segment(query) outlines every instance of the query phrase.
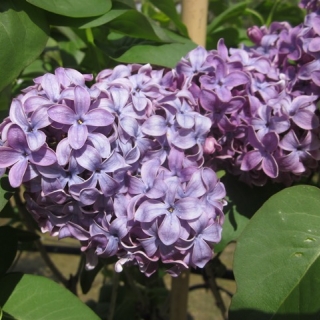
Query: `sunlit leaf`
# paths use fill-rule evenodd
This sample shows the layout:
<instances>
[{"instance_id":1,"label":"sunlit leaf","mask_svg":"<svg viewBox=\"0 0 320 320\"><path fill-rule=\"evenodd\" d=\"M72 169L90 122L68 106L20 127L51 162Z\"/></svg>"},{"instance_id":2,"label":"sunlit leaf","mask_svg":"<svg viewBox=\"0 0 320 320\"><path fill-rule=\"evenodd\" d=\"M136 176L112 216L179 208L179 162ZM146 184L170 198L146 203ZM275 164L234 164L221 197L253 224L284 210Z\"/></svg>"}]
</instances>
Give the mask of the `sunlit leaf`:
<instances>
[{"instance_id":1,"label":"sunlit leaf","mask_svg":"<svg viewBox=\"0 0 320 320\"><path fill-rule=\"evenodd\" d=\"M225 185L227 197L226 197L228 204L224 209L225 216L225 220L223 225L222 238L221 242L215 245L215 252L221 252L229 242L237 240L240 235L250 220L250 219L269 197L281 190L282 185L269 183L262 187L251 187L242 182L236 177L230 174L227 174L220 179Z\"/></svg>"},{"instance_id":2,"label":"sunlit leaf","mask_svg":"<svg viewBox=\"0 0 320 320\"><path fill-rule=\"evenodd\" d=\"M251 320L284 320L301 319L308 320L320 318L320 233L319 229L320 223L320 190L315 187L302 185L285 189L269 199L253 217L238 240L234 262L234 271L237 284L237 292L233 299L229 319L234 320L242 319Z\"/></svg>"},{"instance_id":3,"label":"sunlit leaf","mask_svg":"<svg viewBox=\"0 0 320 320\"><path fill-rule=\"evenodd\" d=\"M81 319L92 320L98 320L99 318L94 312L69 291L53 281L43 277L32 275L25 275L18 273L12 273L6 275L0 279L0 301L3 311L15 319L24 320L33 320L38 319L55 320L59 319L70 320L77 320Z\"/></svg>"},{"instance_id":4,"label":"sunlit leaf","mask_svg":"<svg viewBox=\"0 0 320 320\"><path fill-rule=\"evenodd\" d=\"M124 54L114 60L125 63L149 63L155 65L171 68L175 67L179 60L184 56L190 51L197 46L193 42L185 43L183 44L175 43L156 46L146 45L138 45L131 48L124 53Z\"/></svg>"}]
</instances>

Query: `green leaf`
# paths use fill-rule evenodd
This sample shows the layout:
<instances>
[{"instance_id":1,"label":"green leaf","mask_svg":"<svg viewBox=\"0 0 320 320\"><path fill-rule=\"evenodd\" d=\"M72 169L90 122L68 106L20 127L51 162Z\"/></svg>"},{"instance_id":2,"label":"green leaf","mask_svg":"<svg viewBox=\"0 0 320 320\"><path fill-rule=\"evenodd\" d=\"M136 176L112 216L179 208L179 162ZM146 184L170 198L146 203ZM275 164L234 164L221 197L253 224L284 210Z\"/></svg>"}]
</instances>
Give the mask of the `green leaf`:
<instances>
[{"instance_id":1,"label":"green leaf","mask_svg":"<svg viewBox=\"0 0 320 320\"><path fill-rule=\"evenodd\" d=\"M79 18L83 17L87 17L98 16L103 14L110 10L112 5L111 0L92 0L88 1L78 0L26 0L33 5L43 9L47 11L51 12L65 16Z\"/></svg>"},{"instance_id":2,"label":"green leaf","mask_svg":"<svg viewBox=\"0 0 320 320\"><path fill-rule=\"evenodd\" d=\"M181 44L179 43L166 44L157 46L147 45L138 45L134 46L125 52L124 54L114 60L124 63L148 63L164 67L174 68L181 58L197 46L197 45L190 41L190 42Z\"/></svg>"},{"instance_id":3,"label":"green leaf","mask_svg":"<svg viewBox=\"0 0 320 320\"><path fill-rule=\"evenodd\" d=\"M7 226L0 227L0 276L4 274L10 267L15 258L17 250L18 241L14 229L8 226Z\"/></svg>"},{"instance_id":4,"label":"green leaf","mask_svg":"<svg viewBox=\"0 0 320 320\"><path fill-rule=\"evenodd\" d=\"M168 16L176 26L182 35L187 36L188 36L187 28L186 27L182 22L178 13L177 13L175 4L173 0L161 0L163 1L155 0L150 0L150 2Z\"/></svg>"},{"instance_id":5,"label":"green leaf","mask_svg":"<svg viewBox=\"0 0 320 320\"><path fill-rule=\"evenodd\" d=\"M227 10L223 11L220 15L216 16L213 20L207 27L207 33L209 33L209 34L222 25L222 24L235 18L242 14L245 10L248 4L247 0L234 5L230 6Z\"/></svg>"},{"instance_id":6,"label":"green leaf","mask_svg":"<svg viewBox=\"0 0 320 320\"><path fill-rule=\"evenodd\" d=\"M285 189L269 199L254 216L238 240L234 262L234 271L237 284L237 292L232 301L230 316L230 320L244 319L249 320L290 320L294 319L313 320L320 319L320 234L319 230L320 222L320 190L315 187L301 185Z\"/></svg>"},{"instance_id":7,"label":"green leaf","mask_svg":"<svg viewBox=\"0 0 320 320\"><path fill-rule=\"evenodd\" d=\"M48 19L51 25L62 26L67 26L84 29L96 27L107 23L118 17L130 9L126 4L120 3L114 0L112 4L112 9L104 14L96 17L82 18L75 18L67 17L60 15L52 13L47 14Z\"/></svg>"},{"instance_id":8,"label":"green leaf","mask_svg":"<svg viewBox=\"0 0 320 320\"><path fill-rule=\"evenodd\" d=\"M69 291L53 281L43 277L32 275L25 275L18 273L12 273L6 275L0 279L0 304L4 312L8 313L12 317L21 320L33 320L37 319L54 320L60 319L67 320L77 320L81 319L92 320L98 320L99 318L94 312Z\"/></svg>"},{"instance_id":9,"label":"green leaf","mask_svg":"<svg viewBox=\"0 0 320 320\"><path fill-rule=\"evenodd\" d=\"M141 38L156 41L162 41L155 32L149 20L141 13L135 10L128 10L120 16L116 18L109 23L108 22L108 27L117 32L136 38Z\"/></svg>"},{"instance_id":10,"label":"green leaf","mask_svg":"<svg viewBox=\"0 0 320 320\"><path fill-rule=\"evenodd\" d=\"M267 183L264 187L251 187L239 180L239 178L230 174L227 174L220 179L225 185L227 197L226 197L228 204L224 209L225 217L222 234L222 240L214 247L214 251L217 253L223 250L227 244L238 239L238 238L250 220L250 219L266 200L283 188L280 184Z\"/></svg>"},{"instance_id":11,"label":"green leaf","mask_svg":"<svg viewBox=\"0 0 320 320\"><path fill-rule=\"evenodd\" d=\"M16 0L1 0L0 5L0 68L2 76L0 79L0 91L14 80L25 67L38 57L44 48L48 39L49 28L43 11L30 5L24 1Z\"/></svg>"}]
</instances>

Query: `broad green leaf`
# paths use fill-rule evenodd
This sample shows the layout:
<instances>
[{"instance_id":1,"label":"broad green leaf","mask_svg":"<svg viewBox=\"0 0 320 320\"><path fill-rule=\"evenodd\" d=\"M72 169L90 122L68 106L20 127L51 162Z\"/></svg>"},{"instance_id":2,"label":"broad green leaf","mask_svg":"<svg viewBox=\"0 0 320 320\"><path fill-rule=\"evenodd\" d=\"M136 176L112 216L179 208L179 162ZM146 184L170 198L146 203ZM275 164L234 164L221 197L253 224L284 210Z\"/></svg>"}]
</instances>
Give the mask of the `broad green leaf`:
<instances>
[{"instance_id":1,"label":"broad green leaf","mask_svg":"<svg viewBox=\"0 0 320 320\"><path fill-rule=\"evenodd\" d=\"M14 229L8 226L2 226L4 227L0 227L0 276L2 276L9 268L14 260L16 255L18 242L15 231Z\"/></svg>"},{"instance_id":2,"label":"broad green leaf","mask_svg":"<svg viewBox=\"0 0 320 320\"><path fill-rule=\"evenodd\" d=\"M78 0L26 0L33 5L43 9L47 11L51 12L65 16L79 18L83 17L87 17L98 16L103 14L110 10L112 5L111 0L92 0L88 1Z\"/></svg>"},{"instance_id":3,"label":"broad green leaf","mask_svg":"<svg viewBox=\"0 0 320 320\"><path fill-rule=\"evenodd\" d=\"M227 174L220 179L225 185L227 197L226 198L228 203L226 207L224 207L225 219L223 226L222 239L214 248L214 252L221 252L229 242L237 240L240 235L250 220L250 219L269 197L278 192L282 187L277 184L268 183L262 187L251 187L239 180L239 178L229 174Z\"/></svg>"},{"instance_id":4,"label":"broad green leaf","mask_svg":"<svg viewBox=\"0 0 320 320\"><path fill-rule=\"evenodd\" d=\"M270 198L253 217L238 240L234 261L234 271L237 284L237 292L233 298L229 320L245 319L250 320L290 320L294 319L315 320L320 318L320 207L320 190L315 187L301 185L285 189Z\"/></svg>"},{"instance_id":5,"label":"broad green leaf","mask_svg":"<svg viewBox=\"0 0 320 320\"><path fill-rule=\"evenodd\" d=\"M175 4L173 0L164 0L160 1L156 0L150 0L150 2L164 13L171 19L178 29L182 35L187 36L188 34L186 26L183 24L178 13L177 13Z\"/></svg>"},{"instance_id":6,"label":"broad green leaf","mask_svg":"<svg viewBox=\"0 0 320 320\"><path fill-rule=\"evenodd\" d=\"M1 306L0 308L0 320L1 320L3 315Z\"/></svg>"},{"instance_id":7,"label":"broad green leaf","mask_svg":"<svg viewBox=\"0 0 320 320\"><path fill-rule=\"evenodd\" d=\"M0 4L0 69L2 75L0 79L0 91L14 80L25 67L38 57L44 48L48 39L49 27L43 11L30 5L24 1L16 0L2 0Z\"/></svg>"},{"instance_id":8,"label":"broad green leaf","mask_svg":"<svg viewBox=\"0 0 320 320\"><path fill-rule=\"evenodd\" d=\"M18 273L12 273L6 275L0 279L0 301L3 311L15 319L24 320L55 320L59 319L68 320L77 320L81 319L92 320L98 320L99 318L94 312L69 291L53 281L43 277L32 275L25 275Z\"/></svg>"},{"instance_id":9,"label":"broad green leaf","mask_svg":"<svg viewBox=\"0 0 320 320\"><path fill-rule=\"evenodd\" d=\"M242 1L244 2L241 2L231 6L226 10L219 15L215 17L211 23L207 26L207 33L211 34L210 33L219 27L224 23L237 17L242 14L245 10L248 4L248 2L246 1Z\"/></svg>"},{"instance_id":10,"label":"broad green leaf","mask_svg":"<svg viewBox=\"0 0 320 320\"><path fill-rule=\"evenodd\" d=\"M125 52L124 54L114 60L124 63L148 63L164 67L174 68L181 58L197 46L197 45L190 41L190 42L181 44L179 43L166 44L157 46L147 45L138 45L134 46Z\"/></svg>"}]
</instances>

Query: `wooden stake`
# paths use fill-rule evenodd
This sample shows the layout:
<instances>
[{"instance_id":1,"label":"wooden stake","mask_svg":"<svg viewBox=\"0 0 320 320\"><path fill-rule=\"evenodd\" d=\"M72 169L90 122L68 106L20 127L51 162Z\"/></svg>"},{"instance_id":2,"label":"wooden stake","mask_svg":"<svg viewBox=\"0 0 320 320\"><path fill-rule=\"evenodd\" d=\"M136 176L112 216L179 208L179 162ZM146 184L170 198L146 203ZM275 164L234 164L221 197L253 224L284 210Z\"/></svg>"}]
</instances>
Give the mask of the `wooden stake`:
<instances>
[{"instance_id":1,"label":"wooden stake","mask_svg":"<svg viewBox=\"0 0 320 320\"><path fill-rule=\"evenodd\" d=\"M192 40L199 45L205 47L206 43L206 30L207 24L208 4L208 0L182 0L182 21L186 26L188 30L189 35Z\"/></svg>"},{"instance_id":2,"label":"wooden stake","mask_svg":"<svg viewBox=\"0 0 320 320\"><path fill-rule=\"evenodd\" d=\"M188 302L188 298L189 280L190 270L185 270L187 271L182 272L180 276L172 279L171 286L171 291L170 312L170 320L187 320Z\"/></svg>"},{"instance_id":3,"label":"wooden stake","mask_svg":"<svg viewBox=\"0 0 320 320\"><path fill-rule=\"evenodd\" d=\"M207 13L208 15L208 0L182 0L182 21L187 27L190 38L199 45L205 47L206 41ZM170 316L170 320L187 320L188 302L189 278L190 274L190 270L186 270L178 278L172 278L171 287Z\"/></svg>"}]
</instances>

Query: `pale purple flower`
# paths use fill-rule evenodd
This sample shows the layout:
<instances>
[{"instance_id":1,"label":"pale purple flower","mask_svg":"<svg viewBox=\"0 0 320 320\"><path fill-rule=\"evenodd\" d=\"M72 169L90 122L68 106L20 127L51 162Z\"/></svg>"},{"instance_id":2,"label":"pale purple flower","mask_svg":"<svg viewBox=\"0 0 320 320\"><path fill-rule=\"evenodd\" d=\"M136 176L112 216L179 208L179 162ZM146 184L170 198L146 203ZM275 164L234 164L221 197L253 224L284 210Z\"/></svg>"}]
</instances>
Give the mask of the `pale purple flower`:
<instances>
[{"instance_id":1,"label":"pale purple flower","mask_svg":"<svg viewBox=\"0 0 320 320\"><path fill-rule=\"evenodd\" d=\"M44 145L35 151L30 150L28 146L26 138L24 133L20 127L12 125L8 132L8 145L0 147L0 151L1 155L0 160L0 168L6 168L12 166L9 172L9 178L10 184L14 187L19 187L21 184L28 166L30 165L30 163L43 166L50 166L56 162L56 155L51 149Z\"/></svg>"},{"instance_id":2,"label":"pale purple flower","mask_svg":"<svg viewBox=\"0 0 320 320\"><path fill-rule=\"evenodd\" d=\"M159 217L164 217L159 227L159 237L164 244L170 245L176 242L180 236L181 231L181 225L180 220L193 220L197 218L201 215L202 211L199 199L191 197L186 197L179 200L175 201L175 197L176 193L174 184L172 184L173 188L169 187L165 197L164 201L154 200L152 199L144 201L137 209L134 216L135 220L142 222L152 222Z\"/></svg>"},{"instance_id":3,"label":"pale purple flower","mask_svg":"<svg viewBox=\"0 0 320 320\"><path fill-rule=\"evenodd\" d=\"M215 90L215 92L221 101L227 102L232 98L231 89L240 85L246 84L249 82L249 78L244 72L240 71L235 71L229 72L227 64L219 57L215 56L212 62L215 66L215 73L211 75L204 75L200 77L200 82L203 89L211 90Z\"/></svg>"},{"instance_id":4,"label":"pale purple flower","mask_svg":"<svg viewBox=\"0 0 320 320\"><path fill-rule=\"evenodd\" d=\"M28 118L24 110L21 102L17 99L13 99L12 103L10 107L10 117L11 121L19 126L24 132L26 136L27 142L30 149L34 151L38 149L45 144L46 140L46 136L44 132L38 129L46 128L50 123L47 113L47 109L40 107L32 112L31 116Z\"/></svg>"},{"instance_id":5,"label":"pale purple flower","mask_svg":"<svg viewBox=\"0 0 320 320\"><path fill-rule=\"evenodd\" d=\"M319 127L319 118L315 114L316 106L312 103L318 98L315 96L298 96L291 100L291 97L286 97L281 101L282 109L283 113L289 116L296 125L303 129L310 130Z\"/></svg>"},{"instance_id":6,"label":"pale purple flower","mask_svg":"<svg viewBox=\"0 0 320 320\"><path fill-rule=\"evenodd\" d=\"M313 159L316 160L320 160L320 141L318 137L313 133L309 131L303 136L299 139L294 131L290 130L283 138L280 142L279 145L282 149L298 155L299 161L303 162L301 163L307 162Z\"/></svg>"},{"instance_id":7,"label":"pale purple flower","mask_svg":"<svg viewBox=\"0 0 320 320\"><path fill-rule=\"evenodd\" d=\"M254 148L254 149L244 154L241 165L241 170L247 171L255 169L261 165L263 170L265 174L272 178L276 178L278 176L279 170L276 160L272 154L276 149L278 147L279 139L278 135L274 132L268 132L260 141L257 137L252 127L248 127L248 138L249 142Z\"/></svg>"},{"instance_id":8,"label":"pale purple flower","mask_svg":"<svg viewBox=\"0 0 320 320\"><path fill-rule=\"evenodd\" d=\"M91 101L90 100L90 96L86 89L79 86L74 88L74 110L66 105L55 105L49 108L48 111L49 116L53 121L70 126L68 130L68 141L73 149L80 149L86 142L88 135L88 126L98 127L103 126L107 126L113 123L114 117L107 111L101 108L98 108L90 110Z\"/></svg>"},{"instance_id":9,"label":"pale purple flower","mask_svg":"<svg viewBox=\"0 0 320 320\"><path fill-rule=\"evenodd\" d=\"M257 112L257 117L251 118L251 123L252 127L256 130L257 135L259 139L262 139L264 135L268 133L273 131L279 134L287 131L290 127L290 122L288 116L284 115L278 116L272 114L272 107L265 105L261 105Z\"/></svg>"},{"instance_id":10,"label":"pale purple flower","mask_svg":"<svg viewBox=\"0 0 320 320\"><path fill-rule=\"evenodd\" d=\"M195 266L201 268L205 266L207 262L213 258L213 252L211 246L208 244L220 242L221 238L222 228L220 224L213 221L210 221L208 215L204 212L198 219L190 223L190 225L195 232L194 237L190 240L188 240L189 244L188 252L190 253L190 263Z\"/></svg>"}]
</instances>

